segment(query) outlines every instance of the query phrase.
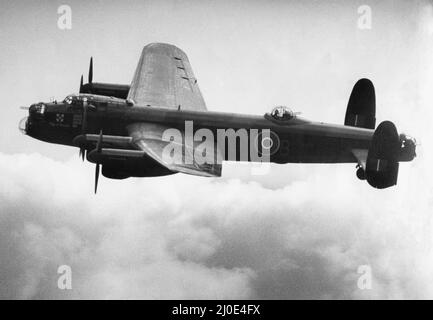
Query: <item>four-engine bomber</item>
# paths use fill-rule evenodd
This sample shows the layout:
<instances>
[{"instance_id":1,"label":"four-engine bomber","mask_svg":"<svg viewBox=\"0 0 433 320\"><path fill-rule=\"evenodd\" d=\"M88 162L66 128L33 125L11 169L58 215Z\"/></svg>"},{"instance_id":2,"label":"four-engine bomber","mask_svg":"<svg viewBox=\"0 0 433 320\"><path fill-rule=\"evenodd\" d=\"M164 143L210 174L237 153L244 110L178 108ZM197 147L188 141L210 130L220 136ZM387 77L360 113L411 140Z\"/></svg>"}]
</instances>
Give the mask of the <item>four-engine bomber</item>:
<instances>
[{"instance_id":1,"label":"four-engine bomber","mask_svg":"<svg viewBox=\"0 0 433 320\"><path fill-rule=\"evenodd\" d=\"M62 102L38 103L30 105L28 116L20 122L20 129L27 135L46 142L79 147L81 157L96 164L95 187L96 192L100 168L105 177L117 179L132 177L160 176L179 172L196 175L214 177L221 176L222 161L252 161L280 163L357 163L356 176L376 188L386 188L397 184L399 162L414 160L416 144L414 139L398 132L393 122L385 121L375 127L375 91L371 80L361 79L355 84L349 100L343 126L306 120L285 106L279 106L266 115L247 115L208 111L185 53L173 45L154 43L144 47L131 85L93 83L93 60L91 60L88 83L84 85L81 77L80 93L67 96ZM181 153L179 158L172 155L177 151Z\"/></svg>"}]
</instances>

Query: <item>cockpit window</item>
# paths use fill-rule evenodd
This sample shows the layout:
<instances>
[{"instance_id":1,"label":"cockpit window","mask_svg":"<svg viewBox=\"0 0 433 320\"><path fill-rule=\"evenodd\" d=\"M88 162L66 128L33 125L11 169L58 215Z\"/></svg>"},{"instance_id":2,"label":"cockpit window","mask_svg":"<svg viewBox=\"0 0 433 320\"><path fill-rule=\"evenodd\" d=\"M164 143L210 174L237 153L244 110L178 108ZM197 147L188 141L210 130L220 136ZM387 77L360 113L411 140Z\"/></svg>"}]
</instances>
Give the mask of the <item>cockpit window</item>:
<instances>
[{"instance_id":1,"label":"cockpit window","mask_svg":"<svg viewBox=\"0 0 433 320\"><path fill-rule=\"evenodd\" d=\"M73 96L67 96L64 100L64 102L68 104L72 104L72 100L73 102L72 97Z\"/></svg>"},{"instance_id":2,"label":"cockpit window","mask_svg":"<svg viewBox=\"0 0 433 320\"><path fill-rule=\"evenodd\" d=\"M292 110L284 106L277 106L272 110L271 115L274 119L286 121L291 119L295 116Z\"/></svg>"},{"instance_id":3,"label":"cockpit window","mask_svg":"<svg viewBox=\"0 0 433 320\"><path fill-rule=\"evenodd\" d=\"M72 95L68 95L64 100L65 103L71 105L77 105L82 100L80 96L73 94Z\"/></svg>"}]
</instances>

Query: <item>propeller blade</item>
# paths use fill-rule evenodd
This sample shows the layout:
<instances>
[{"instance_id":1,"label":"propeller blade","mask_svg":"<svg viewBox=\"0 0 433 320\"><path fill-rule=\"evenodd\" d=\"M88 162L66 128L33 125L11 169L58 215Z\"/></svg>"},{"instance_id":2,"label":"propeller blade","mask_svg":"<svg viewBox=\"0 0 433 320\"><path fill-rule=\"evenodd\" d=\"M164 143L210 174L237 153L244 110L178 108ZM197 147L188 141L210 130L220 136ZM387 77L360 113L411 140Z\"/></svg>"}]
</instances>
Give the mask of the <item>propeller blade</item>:
<instances>
[{"instance_id":1,"label":"propeller blade","mask_svg":"<svg viewBox=\"0 0 433 320\"><path fill-rule=\"evenodd\" d=\"M87 113L88 107L87 98L83 98L83 115L82 122L81 133L82 135L86 134L87 117ZM86 149L82 146L80 148L79 155L82 159L84 161ZM81 82L82 84L83 77L81 77Z\"/></svg>"},{"instance_id":2,"label":"propeller blade","mask_svg":"<svg viewBox=\"0 0 433 320\"><path fill-rule=\"evenodd\" d=\"M82 129L81 127L82 134L85 134L86 132L87 121L88 105L87 98L83 98L83 112L82 125Z\"/></svg>"},{"instance_id":3,"label":"propeller blade","mask_svg":"<svg viewBox=\"0 0 433 320\"><path fill-rule=\"evenodd\" d=\"M97 193L98 181L99 179L100 165L99 163L96 164L95 177L95 186L94 190L95 194Z\"/></svg>"},{"instance_id":4,"label":"propeller blade","mask_svg":"<svg viewBox=\"0 0 433 320\"><path fill-rule=\"evenodd\" d=\"M83 93L83 88L84 90L83 83L83 75L81 75L80 84L79 93Z\"/></svg>"},{"instance_id":5,"label":"propeller blade","mask_svg":"<svg viewBox=\"0 0 433 320\"><path fill-rule=\"evenodd\" d=\"M23 110L29 110L30 107L24 106L20 106L19 108Z\"/></svg>"},{"instance_id":6,"label":"propeller blade","mask_svg":"<svg viewBox=\"0 0 433 320\"><path fill-rule=\"evenodd\" d=\"M91 85L93 78L93 57L91 57L90 62L89 70L88 79L88 83L90 83Z\"/></svg>"},{"instance_id":7,"label":"propeller blade","mask_svg":"<svg viewBox=\"0 0 433 320\"><path fill-rule=\"evenodd\" d=\"M97 191L98 182L99 178L100 164L99 161L96 165L95 178L95 195ZM98 141L96 147L97 152L101 152L102 148L102 144L103 134L102 130L100 130L100 133Z\"/></svg>"},{"instance_id":8,"label":"propeller blade","mask_svg":"<svg viewBox=\"0 0 433 320\"><path fill-rule=\"evenodd\" d=\"M96 148L98 152L101 152L102 148L102 145L103 133L101 129L100 132L99 138L97 143Z\"/></svg>"}]
</instances>

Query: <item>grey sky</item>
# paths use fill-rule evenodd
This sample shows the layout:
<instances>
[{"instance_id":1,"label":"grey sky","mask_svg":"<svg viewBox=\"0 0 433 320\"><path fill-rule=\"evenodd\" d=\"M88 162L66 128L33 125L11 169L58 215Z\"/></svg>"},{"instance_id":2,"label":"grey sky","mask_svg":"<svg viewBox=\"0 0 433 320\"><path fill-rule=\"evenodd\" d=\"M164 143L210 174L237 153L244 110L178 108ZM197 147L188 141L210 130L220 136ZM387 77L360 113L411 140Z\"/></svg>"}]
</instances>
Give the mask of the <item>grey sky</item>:
<instances>
[{"instance_id":1,"label":"grey sky","mask_svg":"<svg viewBox=\"0 0 433 320\"><path fill-rule=\"evenodd\" d=\"M0 8L0 77L3 114L0 122L0 298L324 298L432 298L433 244L430 213L433 204L431 162L431 109L433 13L431 3L424 1L225 1L66 1L72 7L72 30L62 31L57 28L57 8L65 1L2 1ZM308 118L342 124L350 90L358 78L369 77L376 87L378 121L393 120L399 129L416 137L422 142L416 161L400 166L399 186L379 192L356 179L354 165L272 165L269 174L260 176L250 174L251 165L224 163L222 179L206 179L180 175L155 179L101 180L99 195L92 195L93 165L79 161L77 149L43 143L21 135L17 129L18 122L26 113L17 107L78 91L80 74L87 76L89 57L94 56L94 81L130 83L142 46L151 42L167 42L179 46L188 56L209 110L261 114L278 104L288 105ZM57 266L71 264L74 290L66 293L57 289ZM371 264L374 277L373 289L362 291L356 287L358 265ZM357 29L358 7L368 3L372 9L372 30Z\"/></svg>"}]
</instances>

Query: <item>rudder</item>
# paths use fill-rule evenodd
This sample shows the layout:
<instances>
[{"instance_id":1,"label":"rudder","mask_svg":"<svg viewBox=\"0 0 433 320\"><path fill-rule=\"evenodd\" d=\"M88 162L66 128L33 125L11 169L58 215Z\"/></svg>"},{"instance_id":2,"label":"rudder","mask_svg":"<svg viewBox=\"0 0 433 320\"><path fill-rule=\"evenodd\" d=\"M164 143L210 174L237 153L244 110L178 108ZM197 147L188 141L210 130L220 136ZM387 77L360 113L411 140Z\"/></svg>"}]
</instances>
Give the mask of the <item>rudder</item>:
<instances>
[{"instance_id":1,"label":"rudder","mask_svg":"<svg viewBox=\"0 0 433 320\"><path fill-rule=\"evenodd\" d=\"M400 142L396 127L391 121L383 121L375 131L368 153L366 165L366 177L369 184L374 187L380 189L388 188L397 184L398 172L399 167L398 158L401 143Z\"/></svg>"}]
</instances>

